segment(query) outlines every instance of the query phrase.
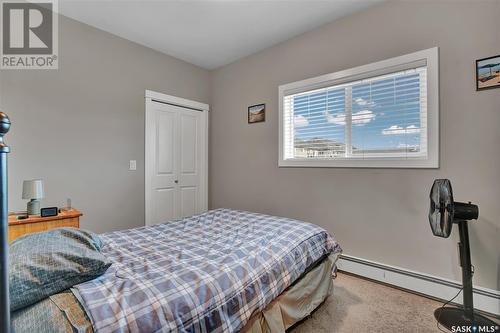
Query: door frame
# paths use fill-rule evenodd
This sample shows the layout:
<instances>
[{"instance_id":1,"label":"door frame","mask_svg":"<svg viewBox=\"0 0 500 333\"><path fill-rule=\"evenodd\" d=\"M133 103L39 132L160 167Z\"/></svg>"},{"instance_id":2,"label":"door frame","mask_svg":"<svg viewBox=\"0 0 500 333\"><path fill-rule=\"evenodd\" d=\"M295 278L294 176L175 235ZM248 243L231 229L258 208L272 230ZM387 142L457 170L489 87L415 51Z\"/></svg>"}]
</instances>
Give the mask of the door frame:
<instances>
[{"instance_id":1,"label":"door frame","mask_svg":"<svg viewBox=\"0 0 500 333\"><path fill-rule=\"evenodd\" d=\"M145 181L145 226L151 225L151 212L149 211L151 196L150 190L151 186L151 178L153 170L151 163L154 153L151 142L152 136L148 134L151 132L152 108L153 103L158 102L172 105L202 112L205 123L205 143L202 147L204 151L202 160L201 177L200 185L203 199L202 206L205 212L208 208L208 142L209 136L208 132L209 126L208 124L209 120L208 113L210 108L208 104L198 102L149 90L145 90L145 156L145 169L144 173Z\"/></svg>"}]
</instances>

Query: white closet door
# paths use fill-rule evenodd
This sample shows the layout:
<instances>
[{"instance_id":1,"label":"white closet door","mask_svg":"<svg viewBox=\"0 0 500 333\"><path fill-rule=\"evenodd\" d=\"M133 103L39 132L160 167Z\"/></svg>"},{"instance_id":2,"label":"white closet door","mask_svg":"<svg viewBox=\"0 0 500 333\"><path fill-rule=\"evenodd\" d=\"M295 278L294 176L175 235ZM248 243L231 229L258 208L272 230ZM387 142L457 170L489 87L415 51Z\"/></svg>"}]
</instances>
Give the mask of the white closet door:
<instances>
[{"instance_id":1,"label":"white closet door","mask_svg":"<svg viewBox=\"0 0 500 333\"><path fill-rule=\"evenodd\" d=\"M180 213L181 217L193 215L202 211L203 207L202 199L204 195L200 189L202 179L201 175L204 129L202 122L202 112L190 110L179 112L179 120L178 124L179 136L179 156L178 162Z\"/></svg>"},{"instance_id":2,"label":"white closet door","mask_svg":"<svg viewBox=\"0 0 500 333\"><path fill-rule=\"evenodd\" d=\"M206 125L206 112L181 107L147 100L146 114L146 225L151 225L166 222L173 219L189 216L206 210L206 175L207 171L206 158L206 144L207 140Z\"/></svg>"}]
</instances>

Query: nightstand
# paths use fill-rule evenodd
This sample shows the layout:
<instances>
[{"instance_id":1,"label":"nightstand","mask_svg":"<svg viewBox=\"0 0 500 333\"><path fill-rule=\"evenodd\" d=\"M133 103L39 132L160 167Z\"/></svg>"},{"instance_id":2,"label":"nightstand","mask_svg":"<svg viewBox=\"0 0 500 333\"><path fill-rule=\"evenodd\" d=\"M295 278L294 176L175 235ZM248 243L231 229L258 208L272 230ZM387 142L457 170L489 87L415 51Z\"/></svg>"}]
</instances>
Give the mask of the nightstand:
<instances>
[{"instance_id":1,"label":"nightstand","mask_svg":"<svg viewBox=\"0 0 500 333\"><path fill-rule=\"evenodd\" d=\"M70 209L72 210L62 211L56 216L49 217L31 216L25 219L18 219L18 215L9 215L8 222L8 240L10 242L24 235L39 232L45 231L56 228L65 227L70 227L79 228L79 219L83 214L79 211L75 209Z\"/></svg>"}]
</instances>

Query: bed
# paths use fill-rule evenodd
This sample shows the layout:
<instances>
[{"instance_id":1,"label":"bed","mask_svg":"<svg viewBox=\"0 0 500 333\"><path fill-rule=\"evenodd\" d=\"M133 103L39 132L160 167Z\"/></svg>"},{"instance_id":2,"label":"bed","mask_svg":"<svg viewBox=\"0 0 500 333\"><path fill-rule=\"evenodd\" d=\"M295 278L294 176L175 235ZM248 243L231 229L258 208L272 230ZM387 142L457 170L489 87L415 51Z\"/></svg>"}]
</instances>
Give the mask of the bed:
<instances>
[{"instance_id":1,"label":"bed","mask_svg":"<svg viewBox=\"0 0 500 333\"><path fill-rule=\"evenodd\" d=\"M153 226L124 230L101 235L103 243L102 253L113 263L101 277L80 284L13 313L13 328L17 332L127 332L282 332L311 313L332 291L331 275L341 249L337 242L323 229L316 225L292 219L227 209L216 209L202 214Z\"/></svg>"}]
</instances>

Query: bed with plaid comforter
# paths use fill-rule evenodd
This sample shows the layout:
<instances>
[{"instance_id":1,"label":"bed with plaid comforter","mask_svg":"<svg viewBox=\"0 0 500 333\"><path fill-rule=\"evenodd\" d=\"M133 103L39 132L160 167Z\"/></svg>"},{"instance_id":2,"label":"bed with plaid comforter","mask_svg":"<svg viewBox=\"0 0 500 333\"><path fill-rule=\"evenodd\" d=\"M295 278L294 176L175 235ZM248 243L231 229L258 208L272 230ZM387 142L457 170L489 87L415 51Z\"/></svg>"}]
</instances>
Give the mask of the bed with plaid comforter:
<instances>
[{"instance_id":1,"label":"bed with plaid comforter","mask_svg":"<svg viewBox=\"0 0 500 333\"><path fill-rule=\"evenodd\" d=\"M202 214L163 224L109 233L102 235L105 245L102 252L114 263L106 273L97 279L75 286L76 295L90 318L95 332L237 332L246 324L252 315L261 311L304 273L312 265L325 256L342 251L335 240L323 229L315 225L291 219L226 209L217 209Z\"/></svg>"}]
</instances>

